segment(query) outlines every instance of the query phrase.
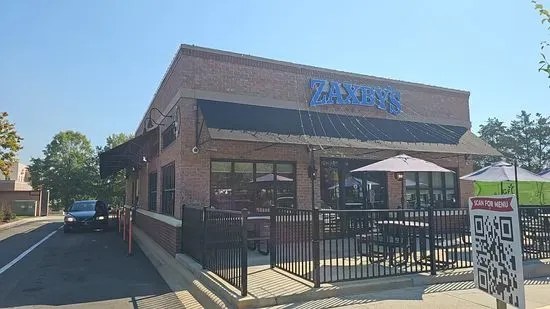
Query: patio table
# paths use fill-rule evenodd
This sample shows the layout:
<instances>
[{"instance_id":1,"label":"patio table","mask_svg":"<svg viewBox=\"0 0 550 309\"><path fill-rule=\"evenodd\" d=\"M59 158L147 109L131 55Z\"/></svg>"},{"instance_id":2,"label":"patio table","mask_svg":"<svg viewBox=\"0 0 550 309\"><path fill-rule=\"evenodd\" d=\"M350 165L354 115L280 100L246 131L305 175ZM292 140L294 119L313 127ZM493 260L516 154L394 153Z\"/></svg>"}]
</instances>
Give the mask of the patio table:
<instances>
[{"instance_id":1,"label":"patio table","mask_svg":"<svg viewBox=\"0 0 550 309\"><path fill-rule=\"evenodd\" d=\"M375 222L379 225L384 225L391 226L391 225L403 227L416 230L418 234L419 240L420 259L416 253L417 249L416 241L416 237L411 239L411 248L413 248L412 252L415 263L422 263L426 262L430 258L427 254L427 245L426 240L427 230L429 227L429 223L421 222L417 221L395 220L380 220Z\"/></svg>"}]
</instances>

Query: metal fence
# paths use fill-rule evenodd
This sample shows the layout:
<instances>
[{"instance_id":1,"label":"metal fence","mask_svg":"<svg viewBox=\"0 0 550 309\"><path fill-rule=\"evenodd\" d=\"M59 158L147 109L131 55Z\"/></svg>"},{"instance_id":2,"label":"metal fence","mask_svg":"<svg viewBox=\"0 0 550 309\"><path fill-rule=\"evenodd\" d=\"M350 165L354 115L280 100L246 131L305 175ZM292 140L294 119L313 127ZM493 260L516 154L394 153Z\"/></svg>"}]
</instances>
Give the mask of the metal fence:
<instances>
[{"instance_id":1,"label":"metal fence","mask_svg":"<svg viewBox=\"0 0 550 309\"><path fill-rule=\"evenodd\" d=\"M528 260L550 258L550 207L520 207L519 211L522 234L523 254L523 259Z\"/></svg>"},{"instance_id":2,"label":"metal fence","mask_svg":"<svg viewBox=\"0 0 550 309\"><path fill-rule=\"evenodd\" d=\"M247 270L248 266L247 245L247 221L248 213L246 209L242 211L221 210L210 208L195 208L183 206L182 211L182 251L201 263L202 267L211 271L221 278L240 290L242 296L247 296Z\"/></svg>"},{"instance_id":3,"label":"metal fence","mask_svg":"<svg viewBox=\"0 0 550 309\"><path fill-rule=\"evenodd\" d=\"M383 210L307 210L283 208L273 208L256 211L251 215L245 210L241 211L183 207L182 212L182 251L231 284L241 290L243 296L247 294L248 249L253 249L270 256L270 266L279 268L311 282L318 286L322 283L357 280L425 272L435 274L439 270L472 267L469 209ZM524 260L550 258L550 207L521 207L519 211Z\"/></svg>"},{"instance_id":4,"label":"metal fence","mask_svg":"<svg viewBox=\"0 0 550 309\"><path fill-rule=\"evenodd\" d=\"M314 243L314 239L318 239L318 229L314 225L319 220L311 220L315 213L318 217L318 210L303 210L283 208L273 208L271 220L271 225L274 225L274 229L272 229L271 238L272 245L271 250L271 263L273 267L277 267L309 281L314 281L314 263L319 262L318 251L318 241Z\"/></svg>"},{"instance_id":5,"label":"metal fence","mask_svg":"<svg viewBox=\"0 0 550 309\"><path fill-rule=\"evenodd\" d=\"M448 210L427 211L417 210L319 210L319 283L365 279L430 271L434 273L440 269L471 267L471 252L468 235L469 225L467 210L452 209ZM314 215L312 226L316 222ZM314 237L311 242L316 243Z\"/></svg>"},{"instance_id":6,"label":"metal fence","mask_svg":"<svg viewBox=\"0 0 550 309\"><path fill-rule=\"evenodd\" d=\"M181 244L182 252L187 254L202 265L204 234L204 208L184 207L183 205L182 210Z\"/></svg>"}]
</instances>

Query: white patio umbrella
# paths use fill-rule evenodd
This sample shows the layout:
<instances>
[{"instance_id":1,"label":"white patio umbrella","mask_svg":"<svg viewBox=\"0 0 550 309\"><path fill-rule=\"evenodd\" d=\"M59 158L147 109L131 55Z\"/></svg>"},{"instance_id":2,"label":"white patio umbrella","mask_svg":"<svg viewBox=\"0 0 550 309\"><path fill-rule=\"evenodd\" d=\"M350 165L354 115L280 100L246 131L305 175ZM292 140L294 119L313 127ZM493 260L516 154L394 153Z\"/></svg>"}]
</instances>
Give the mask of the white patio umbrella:
<instances>
[{"instance_id":1,"label":"white patio umbrella","mask_svg":"<svg viewBox=\"0 0 550 309\"><path fill-rule=\"evenodd\" d=\"M455 173L452 171L444 168L434 163L421 159L409 156L404 154L402 154L368 165L367 165L351 171L352 172L361 172L378 171L399 173L412 172L448 172ZM404 207L405 201L405 180L403 180L402 187L402 207Z\"/></svg>"},{"instance_id":2,"label":"white patio umbrella","mask_svg":"<svg viewBox=\"0 0 550 309\"><path fill-rule=\"evenodd\" d=\"M495 182L517 181L550 182L550 179L541 176L517 166L517 178L516 180L514 164L508 163L504 161L500 161L464 176L460 177L461 180Z\"/></svg>"},{"instance_id":3,"label":"white patio umbrella","mask_svg":"<svg viewBox=\"0 0 550 309\"><path fill-rule=\"evenodd\" d=\"M542 177L550 179L550 169L546 169L542 171L538 174L538 175Z\"/></svg>"},{"instance_id":4,"label":"white patio umbrella","mask_svg":"<svg viewBox=\"0 0 550 309\"><path fill-rule=\"evenodd\" d=\"M512 164L504 161L500 161L479 170L463 176L459 179L464 180L486 182L501 182L501 194L502 192L502 186L503 182L514 181L516 190L516 197L519 205L519 191L518 182L550 182L550 179L536 174L517 166L516 164Z\"/></svg>"},{"instance_id":5,"label":"white patio umbrella","mask_svg":"<svg viewBox=\"0 0 550 309\"><path fill-rule=\"evenodd\" d=\"M413 157L403 154L401 154L372 164L361 167L351 171L354 172L382 171L399 173L410 172L454 172L444 168L434 163L421 159Z\"/></svg>"}]
</instances>

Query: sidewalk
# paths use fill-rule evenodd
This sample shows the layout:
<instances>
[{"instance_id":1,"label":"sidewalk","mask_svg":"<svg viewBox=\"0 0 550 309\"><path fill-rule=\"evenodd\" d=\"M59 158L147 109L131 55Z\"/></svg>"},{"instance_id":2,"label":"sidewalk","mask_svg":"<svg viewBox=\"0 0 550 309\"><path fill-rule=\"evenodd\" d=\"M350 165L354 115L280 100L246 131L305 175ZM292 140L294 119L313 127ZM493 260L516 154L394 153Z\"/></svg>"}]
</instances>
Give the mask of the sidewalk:
<instances>
[{"instance_id":1,"label":"sidewalk","mask_svg":"<svg viewBox=\"0 0 550 309\"><path fill-rule=\"evenodd\" d=\"M441 308L452 309L478 309L497 308L495 299L474 288L473 281L432 285L427 287L416 287L404 289L383 291L352 296L336 297L313 301L268 307L274 309L284 309L288 308L299 309L328 308L344 308L348 309L357 308L388 309L404 308L409 309L437 309ZM527 309L550 309L550 277L526 280L525 284Z\"/></svg>"},{"instance_id":2,"label":"sidewalk","mask_svg":"<svg viewBox=\"0 0 550 309\"><path fill-rule=\"evenodd\" d=\"M0 231L10 228L33 222L42 221L50 221L63 220L63 215L51 215L53 216L48 216L32 217L26 218L8 223L0 224Z\"/></svg>"},{"instance_id":3,"label":"sidewalk","mask_svg":"<svg viewBox=\"0 0 550 309\"><path fill-rule=\"evenodd\" d=\"M203 269L200 264L183 254L177 254L175 258L166 252L136 226L133 230L136 242L174 291L188 291L207 308L267 308L271 306L275 308L335 308L345 306L372 306L369 308L449 308L447 302L456 303L462 308L472 308L478 304L486 304L491 299L481 293L476 299L445 294L441 295L447 299L434 298L433 293L471 289L473 285L473 274L471 269L464 269L441 271L435 276L424 273L346 282L328 283L321 284L321 288L314 288L312 283L278 269L271 269L254 259L250 259L251 265L248 269L248 295L242 298L238 290L211 272ZM548 289L548 301L544 302L546 295L539 293L527 302L534 308L550 305L550 283L545 280L531 279L550 275L550 260L524 262L524 275L530 285L540 284ZM389 302L389 307L379 307L387 305L384 301ZM464 295L469 296L467 291Z\"/></svg>"}]
</instances>

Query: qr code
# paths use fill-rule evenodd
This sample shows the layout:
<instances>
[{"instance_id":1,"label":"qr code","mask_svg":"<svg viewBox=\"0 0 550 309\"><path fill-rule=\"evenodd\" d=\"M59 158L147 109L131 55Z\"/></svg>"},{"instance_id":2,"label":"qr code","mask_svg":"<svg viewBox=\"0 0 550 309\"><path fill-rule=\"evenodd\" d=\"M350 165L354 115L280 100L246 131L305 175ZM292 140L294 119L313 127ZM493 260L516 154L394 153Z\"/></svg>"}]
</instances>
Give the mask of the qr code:
<instances>
[{"instance_id":1,"label":"qr code","mask_svg":"<svg viewBox=\"0 0 550 309\"><path fill-rule=\"evenodd\" d=\"M490 217L479 215L474 215L474 245L475 257L477 266L475 275L480 289L508 303L518 307L520 302L518 285L523 283L518 281L518 276L517 271L523 261L517 261L517 254L514 250L513 243L515 237L519 237L518 232L513 230L512 217L508 216L500 216Z\"/></svg>"}]
</instances>

